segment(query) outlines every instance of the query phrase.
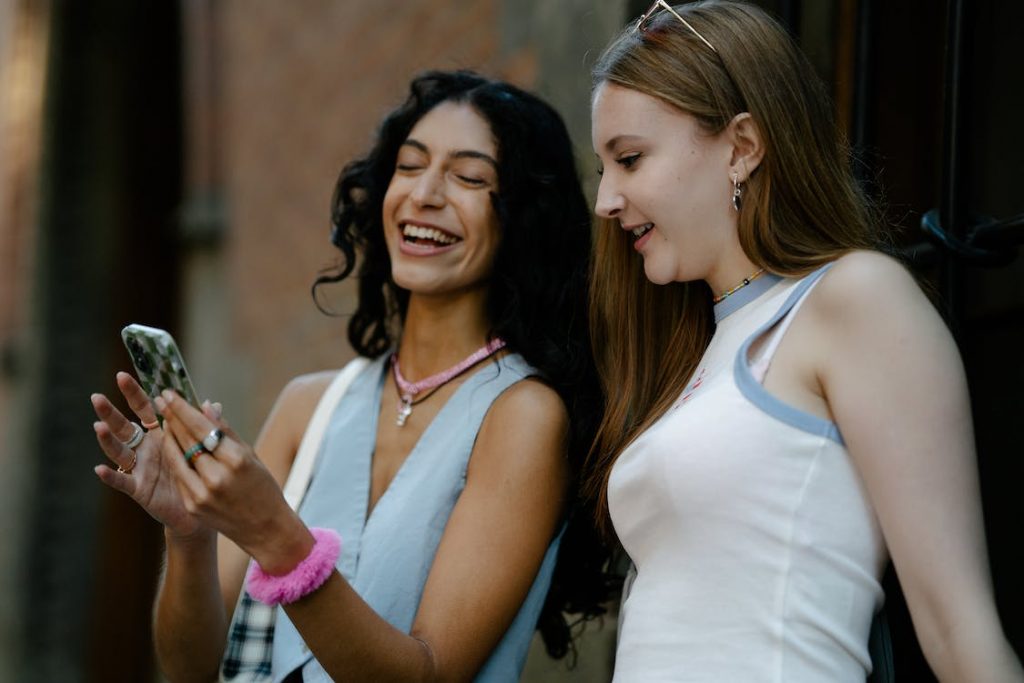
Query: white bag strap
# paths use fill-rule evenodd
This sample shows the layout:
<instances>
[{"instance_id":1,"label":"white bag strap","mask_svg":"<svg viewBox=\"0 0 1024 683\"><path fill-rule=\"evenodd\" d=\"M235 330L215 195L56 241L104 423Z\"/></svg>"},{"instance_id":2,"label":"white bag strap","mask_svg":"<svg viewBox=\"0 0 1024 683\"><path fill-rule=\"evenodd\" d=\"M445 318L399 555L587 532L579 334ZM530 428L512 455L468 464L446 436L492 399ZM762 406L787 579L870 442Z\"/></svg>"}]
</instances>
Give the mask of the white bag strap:
<instances>
[{"instance_id":1,"label":"white bag strap","mask_svg":"<svg viewBox=\"0 0 1024 683\"><path fill-rule=\"evenodd\" d=\"M297 509L306 493L322 440L329 420L335 408L353 380L369 363L368 359L358 356L339 371L321 398L312 416L302 439L296 456L283 489L284 497L292 509Z\"/></svg>"}]
</instances>

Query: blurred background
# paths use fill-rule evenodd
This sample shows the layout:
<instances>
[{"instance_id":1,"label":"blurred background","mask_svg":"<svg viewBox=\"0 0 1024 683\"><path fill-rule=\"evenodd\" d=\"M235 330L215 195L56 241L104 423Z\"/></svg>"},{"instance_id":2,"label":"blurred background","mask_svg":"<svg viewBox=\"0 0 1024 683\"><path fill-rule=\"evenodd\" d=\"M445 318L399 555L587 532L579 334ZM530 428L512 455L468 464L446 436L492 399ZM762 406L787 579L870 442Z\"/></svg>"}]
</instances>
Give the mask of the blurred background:
<instances>
[{"instance_id":1,"label":"blurred background","mask_svg":"<svg viewBox=\"0 0 1024 683\"><path fill-rule=\"evenodd\" d=\"M340 366L353 355L344 337L345 317L326 317L315 308L308 290L318 271L336 262L328 240L330 195L342 165L368 149L379 118L404 98L408 78L426 68L471 67L538 91L563 112L578 147L580 168L592 194L596 181L589 141L589 65L617 29L648 6L647 0L176 0L0 0L0 472L0 681L157 681L150 640L150 615L163 541L159 527L126 499L103 488L91 471L103 457L93 439L90 392L114 393L113 372L130 367L118 331L130 321L164 327L177 336L201 395L224 402L226 414L243 435L253 438L279 390L295 374ZM857 171L898 229L896 242L953 328L964 355L971 385L991 561L1003 624L1019 653L1024 643L1022 519L1024 460L1018 429L1024 417L1024 266L1016 251L1022 240L1024 72L1018 50L1024 3L1012 0L762 0L798 39L833 92L838 117L861 161ZM614 617L587 627L573 673L535 648L523 681L608 681ZM904 680L928 680L897 586L890 575L888 606L896 643L896 673ZM329 304L339 313L353 310L352 288L336 286Z\"/></svg>"}]
</instances>

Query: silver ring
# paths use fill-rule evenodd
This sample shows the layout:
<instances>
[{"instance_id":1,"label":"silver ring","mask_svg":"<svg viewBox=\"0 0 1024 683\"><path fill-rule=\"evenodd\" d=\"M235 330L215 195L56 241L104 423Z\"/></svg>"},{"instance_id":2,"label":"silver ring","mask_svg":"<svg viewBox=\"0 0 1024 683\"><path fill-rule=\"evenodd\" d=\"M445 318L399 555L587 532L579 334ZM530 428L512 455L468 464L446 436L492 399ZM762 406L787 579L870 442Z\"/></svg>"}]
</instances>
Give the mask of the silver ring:
<instances>
[{"instance_id":1,"label":"silver ring","mask_svg":"<svg viewBox=\"0 0 1024 683\"><path fill-rule=\"evenodd\" d=\"M211 453L218 447L223 435L222 430L215 428L202 440L202 444L205 449L206 450Z\"/></svg>"},{"instance_id":2,"label":"silver ring","mask_svg":"<svg viewBox=\"0 0 1024 683\"><path fill-rule=\"evenodd\" d=\"M134 429L133 435L126 441L122 442L127 449L134 449L143 441L146 432L140 425L132 421L131 423Z\"/></svg>"}]
</instances>

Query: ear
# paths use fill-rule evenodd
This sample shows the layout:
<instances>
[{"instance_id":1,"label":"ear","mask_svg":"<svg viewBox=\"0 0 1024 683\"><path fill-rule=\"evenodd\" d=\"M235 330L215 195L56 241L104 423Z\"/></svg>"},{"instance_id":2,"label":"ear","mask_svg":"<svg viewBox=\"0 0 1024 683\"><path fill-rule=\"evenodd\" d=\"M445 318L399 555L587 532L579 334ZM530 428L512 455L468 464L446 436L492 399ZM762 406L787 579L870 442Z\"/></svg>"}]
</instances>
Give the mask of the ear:
<instances>
[{"instance_id":1,"label":"ear","mask_svg":"<svg viewBox=\"0 0 1024 683\"><path fill-rule=\"evenodd\" d=\"M745 182L753 172L757 169L763 158L764 152L764 146L760 131L750 113L744 112L735 116L726 127L726 133L732 146L732 152L729 169L730 178L735 174L740 182Z\"/></svg>"}]
</instances>

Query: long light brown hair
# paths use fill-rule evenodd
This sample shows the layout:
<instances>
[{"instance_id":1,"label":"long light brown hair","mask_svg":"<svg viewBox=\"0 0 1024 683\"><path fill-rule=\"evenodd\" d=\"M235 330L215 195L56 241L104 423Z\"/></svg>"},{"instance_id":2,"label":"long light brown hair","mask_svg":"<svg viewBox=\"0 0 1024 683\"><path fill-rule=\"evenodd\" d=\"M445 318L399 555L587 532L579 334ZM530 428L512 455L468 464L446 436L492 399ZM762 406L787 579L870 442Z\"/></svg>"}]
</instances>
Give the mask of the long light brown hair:
<instances>
[{"instance_id":1,"label":"long light brown hair","mask_svg":"<svg viewBox=\"0 0 1024 683\"><path fill-rule=\"evenodd\" d=\"M746 182L738 224L740 244L748 258L757 266L784 276L800 276L855 249L876 247L879 222L852 175L849 151L837 128L829 96L803 54L781 26L759 8L739 2L710 0L674 8L717 49L717 54L667 10L659 13L639 32L632 21L605 51L593 70L594 88L606 81L656 97L693 116L706 134L721 134L735 115L749 111L766 149L762 161ZM592 332L606 406L588 461L583 490L595 500L599 526L608 533L607 487L612 466L623 449L665 413L684 388L707 347L714 329L711 293L705 282L650 284L624 233L606 220L599 222L590 304Z\"/></svg>"}]
</instances>

